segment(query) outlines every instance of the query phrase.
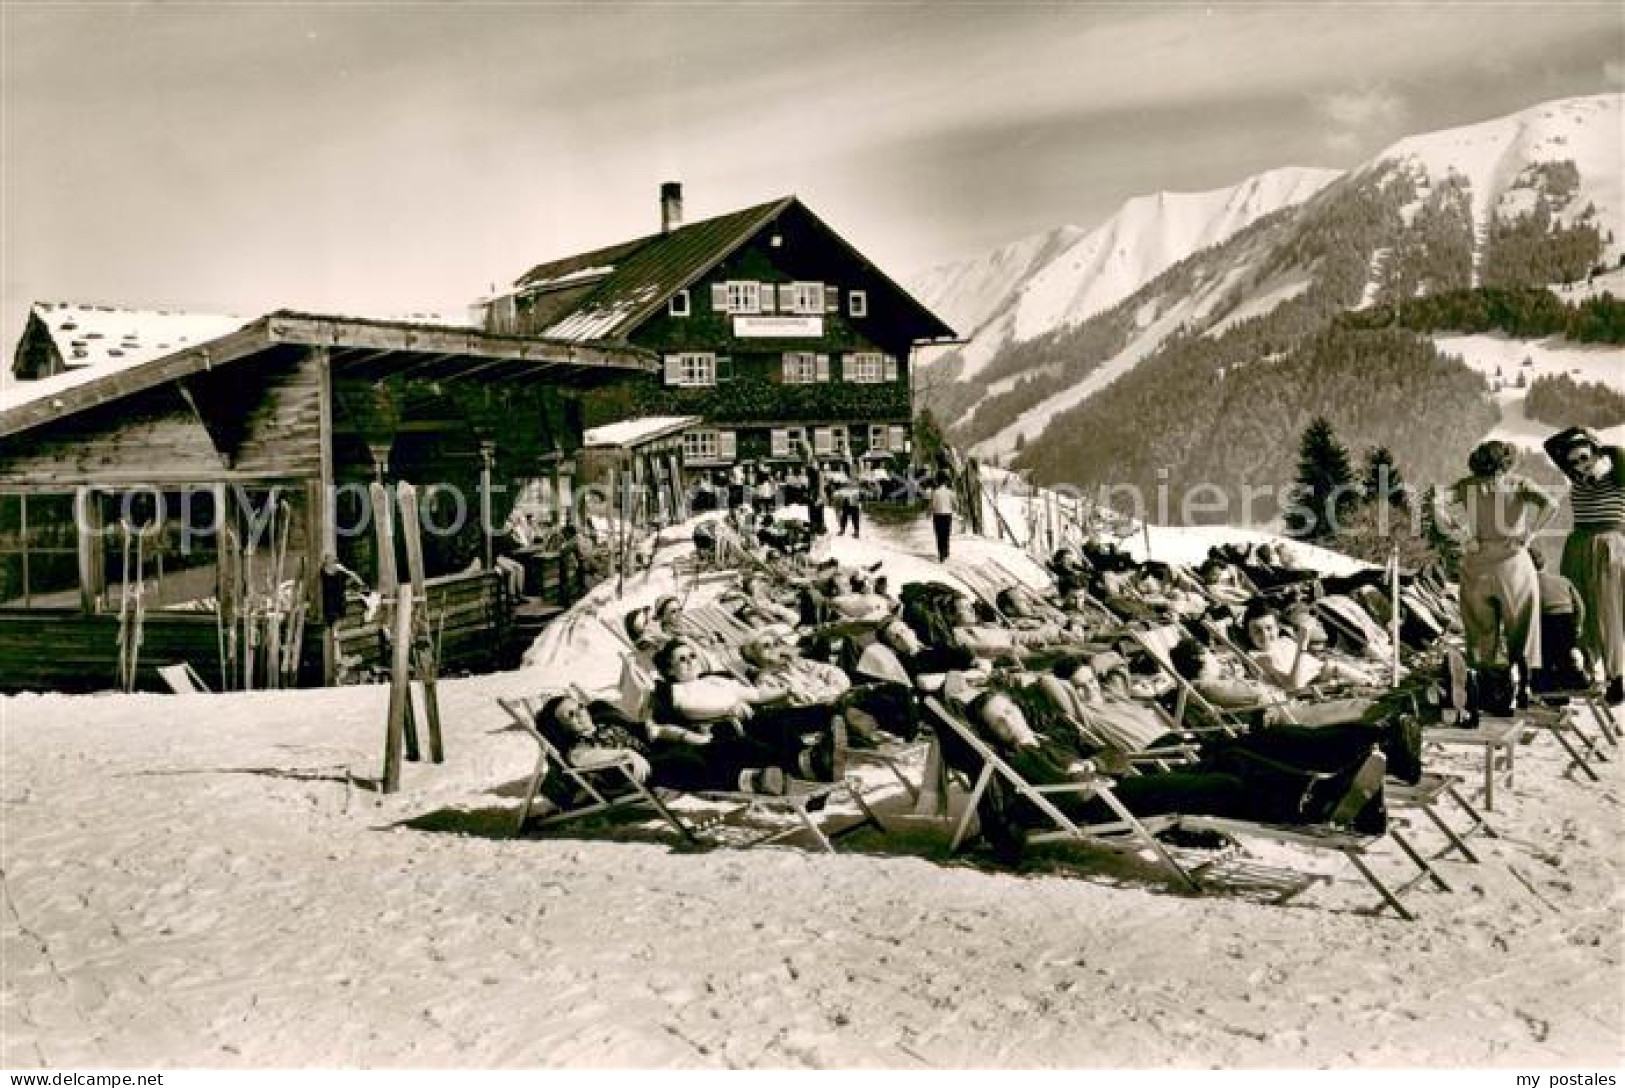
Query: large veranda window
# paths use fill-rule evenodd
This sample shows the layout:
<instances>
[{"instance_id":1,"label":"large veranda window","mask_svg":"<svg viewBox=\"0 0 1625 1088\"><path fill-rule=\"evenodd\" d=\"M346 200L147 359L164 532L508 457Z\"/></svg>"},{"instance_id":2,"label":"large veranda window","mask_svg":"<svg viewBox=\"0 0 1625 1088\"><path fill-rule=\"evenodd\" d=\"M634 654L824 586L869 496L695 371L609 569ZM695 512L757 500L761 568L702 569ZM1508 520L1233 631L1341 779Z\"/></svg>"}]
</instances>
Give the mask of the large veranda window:
<instances>
[{"instance_id":1,"label":"large veranda window","mask_svg":"<svg viewBox=\"0 0 1625 1088\"><path fill-rule=\"evenodd\" d=\"M0 494L0 609L77 609L81 605L75 501L73 493L36 493L28 494Z\"/></svg>"},{"instance_id":2,"label":"large veranda window","mask_svg":"<svg viewBox=\"0 0 1625 1088\"><path fill-rule=\"evenodd\" d=\"M94 520L89 527L99 541L100 583L93 588L98 611L116 612L129 604L124 586L140 587L142 605L146 610L215 611L219 589L219 561L223 526L217 514L216 493L208 486L174 489L97 490L90 513ZM241 542L248 538L237 525L227 540L239 555ZM259 549L269 553L274 546L267 541L258 543ZM259 535L268 537L272 529L263 525Z\"/></svg>"}]
</instances>

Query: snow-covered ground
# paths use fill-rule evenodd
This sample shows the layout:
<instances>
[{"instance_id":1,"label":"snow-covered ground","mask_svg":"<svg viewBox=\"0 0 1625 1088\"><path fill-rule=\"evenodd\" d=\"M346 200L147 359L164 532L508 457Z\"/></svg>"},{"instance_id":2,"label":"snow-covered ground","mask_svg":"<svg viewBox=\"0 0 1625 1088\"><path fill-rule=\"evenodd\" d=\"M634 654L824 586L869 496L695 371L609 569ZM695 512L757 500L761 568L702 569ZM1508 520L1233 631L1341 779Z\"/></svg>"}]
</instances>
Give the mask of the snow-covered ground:
<instances>
[{"instance_id":1,"label":"snow-covered ground","mask_svg":"<svg viewBox=\"0 0 1625 1088\"><path fill-rule=\"evenodd\" d=\"M442 683L447 763L408 765L400 794L376 795L387 692L380 687L214 696L22 696L0 699L0 953L0 1066L1101 1066L1616 1066L1622 1058L1620 760L1593 786L1563 778L1559 750L1546 739L1518 752L1517 786L1497 794L1498 840L1474 839L1482 865L1442 864L1454 894L1413 890L1414 924L1364 913L1374 897L1348 870L1286 908L1231 894L1184 897L1137 864L1056 847L1019 876L947 854L945 825L910 813L899 792L876 795L891 833L852 836L833 857L795 848L682 850L656 826L634 823L510 839L519 792L536 754L493 701L592 677L607 646L556 637L517 672ZM846 562L882 561L895 581L939 572L922 524L832 542ZM1020 554L994 542L959 539L954 563L995 555L1020 568ZM1475 782L1475 761L1455 753L1439 764ZM1390 876L1407 864L1386 846L1372 864Z\"/></svg>"},{"instance_id":2,"label":"snow-covered ground","mask_svg":"<svg viewBox=\"0 0 1625 1088\"><path fill-rule=\"evenodd\" d=\"M1539 452L1543 441L1558 429L1554 425L1529 418L1525 413L1526 389L1516 387L1521 374L1527 385L1539 377L1567 374L1577 382L1602 384L1625 393L1625 350L1617 346L1584 345L1558 338L1530 341L1489 334L1467 335L1437 335L1431 338L1440 351L1461 358L1467 365L1485 376L1493 388L1498 381L1502 388L1493 396L1501 412L1501 421L1486 437L1503 440ZM1617 444L1625 441L1625 424L1599 432L1607 441Z\"/></svg>"}]
</instances>

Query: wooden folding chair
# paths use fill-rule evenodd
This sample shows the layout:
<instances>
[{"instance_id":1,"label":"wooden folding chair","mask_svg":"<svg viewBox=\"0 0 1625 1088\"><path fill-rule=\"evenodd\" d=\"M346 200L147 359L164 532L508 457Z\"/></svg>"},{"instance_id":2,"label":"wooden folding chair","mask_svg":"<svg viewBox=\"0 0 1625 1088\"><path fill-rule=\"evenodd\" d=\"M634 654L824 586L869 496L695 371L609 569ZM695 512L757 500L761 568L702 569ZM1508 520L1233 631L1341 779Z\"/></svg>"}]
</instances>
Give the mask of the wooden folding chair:
<instances>
[{"instance_id":1,"label":"wooden folding chair","mask_svg":"<svg viewBox=\"0 0 1625 1088\"><path fill-rule=\"evenodd\" d=\"M689 842L697 841L692 831L666 804L632 772L636 761L630 752L589 768L574 768L535 726L535 715L545 701L545 697L522 697L513 699L501 698L497 701L513 720L538 746L538 759L527 783L515 833L522 834L530 822L542 782L551 769L557 769L583 800L537 821L538 826L551 826L630 806L648 806Z\"/></svg>"},{"instance_id":2,"label":"wooden folding chair","mask_svg":"<svg viewBox=\"0 0 1625 1088\"><path fill-rule=\"evenodd\" d=\"M1514 781L1516 749L1525 735L1528 726L1522 719L1482 717L1476 727L1470 729L1446 725L1424 727L1423 743L1448 747L1479 748L1483 754L1483 804L1486 811L1494 812L1494 797L1498 779L1510 788Z\"/></svg>"},{"instance_id":3,"label":"wooden folding chair","mask_svg":"<svg viewBox=\"0 0 1625 1088\"><path fill-rule=\"evenodd\" d=\"M1039 842L1068 840L1119 851L1149 852L1169 874L1191 891L1201 892L1200 886L1139 818L1135 817L1116 797L1108 778L1092 774L1074 783L1034 786L1013 769L960 718L933 695L923 702L936 727L947 731L974 754L980 765L967 800L965 810L956 824L949 850L957 850L964 840L979 803L995 776L1041 812L1056 828L1030 837L1030 841ZM1051 795L1071 794L1085 800L1098 797L1117 818L1105 823L1079 825L1050 800Z\"/></svg>"}]
</instances>

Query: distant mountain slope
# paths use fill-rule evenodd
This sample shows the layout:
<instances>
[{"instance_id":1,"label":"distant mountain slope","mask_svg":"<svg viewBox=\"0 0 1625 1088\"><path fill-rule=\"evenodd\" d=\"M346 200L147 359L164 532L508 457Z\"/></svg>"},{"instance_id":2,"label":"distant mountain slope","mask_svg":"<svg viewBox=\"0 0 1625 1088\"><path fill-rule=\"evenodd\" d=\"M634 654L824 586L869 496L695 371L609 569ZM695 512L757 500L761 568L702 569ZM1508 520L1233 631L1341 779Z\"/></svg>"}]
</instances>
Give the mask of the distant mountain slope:
<instances>
[{"instance_id":1,"label":"distant mountain slope","mask_svg":"<svg viewBox=\"0 0 1625 1088\"><path fill-rule=\"evenodd\" d=\"M1477 285L1574 284L1569 299L1621 260L1625 202L1625 96L1610 94L1547 103L1495 121L1405 139L1301 202L1264 214L1215 244L1195 251L1087 320L1005 343L970 378L927 391L960 440L991 459L1014 455L1049 481L1154 481L1176 477L1225 483L1290 479L1297 431L1316 413L1348 427L1350 444L1388 444L1415 478L1456 470L1466 447L1498 425L1499 413L1483 377L1438 351L1426 336L1381 328L1332 327L1339 314ZM1007 314L1013 332L1022 306L1043 296L1028 281ZM1600 358L1625 366L1625 353L1603 349Z\"/></svg>"},{"instance_id":2,"label":"distant mountain slope","mask_svg":"<svg viewBox=\"0 0 1625 1088\"><path fill-rule=\"evenodd\" d=\"M1116 304L1176 262L1228 238L1265 215L1303 201L1339 176L1336 170L1285 168L1266 172L1229 187L1198 193L1159 193L1130 199L1109 219L1089 232L1070 225L1004 246L978 258L939 266L910 279L909 287L920 299L969 336L971 342L957 352L963 379L975 379L1003 347L1082 322Z\"/></svg>"}]
</instances>

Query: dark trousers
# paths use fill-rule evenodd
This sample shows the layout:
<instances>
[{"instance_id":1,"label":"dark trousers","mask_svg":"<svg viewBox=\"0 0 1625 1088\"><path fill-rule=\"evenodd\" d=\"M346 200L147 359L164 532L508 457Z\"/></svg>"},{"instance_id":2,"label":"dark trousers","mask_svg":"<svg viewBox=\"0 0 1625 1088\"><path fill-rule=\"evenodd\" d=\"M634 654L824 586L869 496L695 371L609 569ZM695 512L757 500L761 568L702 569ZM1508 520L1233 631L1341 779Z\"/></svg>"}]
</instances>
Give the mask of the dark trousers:
<instances>
[{"instance_id":1,"label":"dark trousers","mask_svg":"<svg viewBox=\"0 0 1625 1088\"><path fill-rule=\"evenodd\" d=\"M814 535L822 535L826 532L825 513L825 507L823 503L815 503L809 502L807 508L809 524Z\"/></svg>"},{"instance_id":2,"label":"dark trousers","mask_svg":"<svg viewBox=\"0 0 1625 1088\"><path fill-rule=\"evenodd\" d=\"M953 518L953 514L933 514L932 516L939 561L945 561L949 557Z\"/></svg>"},{"instance_id":3,"label":"dark trousers","mask_svg":"<svg viewBox=\"0 0 1625 1088\"><path fill-rule=\"evenodd\" d=\"M839 530L843 536L849 524L855 538L860 536L860 521L861 507L856 504L843 504L838 508Z\"/></svg>"}]
</instances>

